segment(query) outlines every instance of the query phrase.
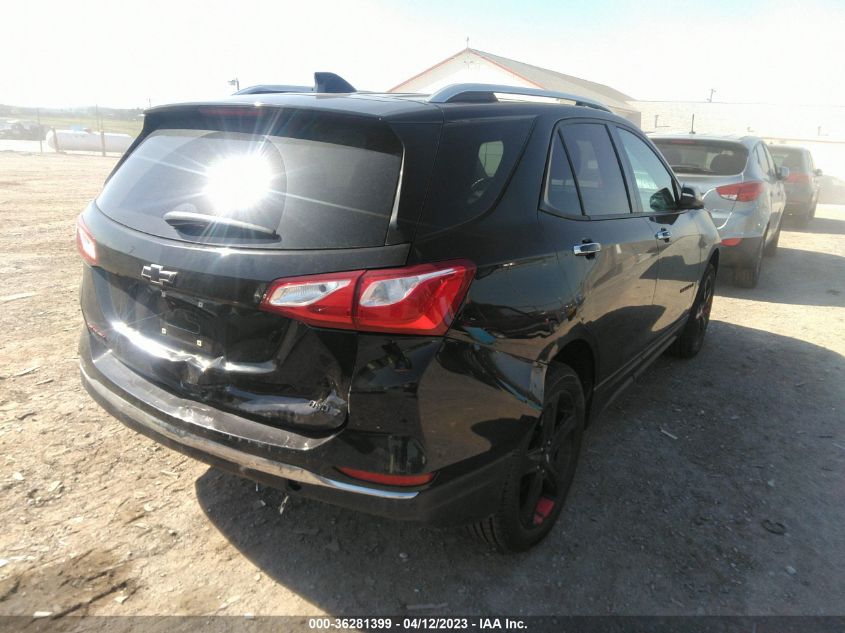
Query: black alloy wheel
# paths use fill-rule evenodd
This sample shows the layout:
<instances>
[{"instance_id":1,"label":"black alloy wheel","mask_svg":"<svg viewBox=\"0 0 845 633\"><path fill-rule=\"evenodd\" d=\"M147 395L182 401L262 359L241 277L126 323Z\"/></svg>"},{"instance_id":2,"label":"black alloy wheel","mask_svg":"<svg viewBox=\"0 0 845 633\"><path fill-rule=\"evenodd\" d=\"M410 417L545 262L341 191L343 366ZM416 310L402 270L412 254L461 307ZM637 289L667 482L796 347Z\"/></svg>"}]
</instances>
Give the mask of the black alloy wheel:
<instances>
[{"instance_id":1,"label":"black alloy wheel","mask_svg":"<svg viewBox=\"0 0 845 633\"><path fill-rule=\"evenodd\" d=\"M513 457L510 472L504 487L500 506L495 514L468 527L473 535L503 552L510 552L526 550L541 540L550 532L562 509L573 480L581 447L585 420L584 396L579 376L566 365L554 364L547 370L545 403L542 412L525 445Z\"/></svg>"}]
</instances>

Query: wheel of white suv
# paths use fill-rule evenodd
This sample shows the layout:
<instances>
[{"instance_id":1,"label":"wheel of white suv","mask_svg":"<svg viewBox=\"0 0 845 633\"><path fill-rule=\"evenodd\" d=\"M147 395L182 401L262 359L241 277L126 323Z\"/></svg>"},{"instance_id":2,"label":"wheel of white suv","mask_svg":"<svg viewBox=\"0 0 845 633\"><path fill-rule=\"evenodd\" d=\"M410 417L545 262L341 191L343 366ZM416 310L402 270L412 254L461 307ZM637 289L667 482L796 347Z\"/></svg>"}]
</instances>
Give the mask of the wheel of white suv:
<instances>
[{"instance_id":1,"label":"wheel of white suv","mask_svg":"<svg viewBox=\"0 0 845 633\"><path fill-rule=\"evenodd\" d=\"M754 258L752 265L748 267L734 269L733 280L735 285L744 288L755 288L759 281L762 265L763 252L768 232L765 232L763 236Z\"/></svg>"}]
</instances>

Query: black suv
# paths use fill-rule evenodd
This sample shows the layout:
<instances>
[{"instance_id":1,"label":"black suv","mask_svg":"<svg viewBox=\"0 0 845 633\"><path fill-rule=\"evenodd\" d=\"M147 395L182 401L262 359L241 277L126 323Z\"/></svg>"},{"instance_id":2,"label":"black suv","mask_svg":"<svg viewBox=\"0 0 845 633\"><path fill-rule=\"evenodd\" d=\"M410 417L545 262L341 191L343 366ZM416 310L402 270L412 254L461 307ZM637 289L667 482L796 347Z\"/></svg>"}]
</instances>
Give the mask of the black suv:
<instances>
[{"instance_id":1,"label":"black suv","mask_svg":"<svg viewBox=\"0 0 845 633\"><path fill-rule=\"evenodd\" d=\"M641 130L596 103L569 95L501 86L461 85L431 95L349 94L268 94L231 97L219 102L166 106L147 111L143 132L112 172L100 196L79 216L77 238L84 265L81 301L85 324L80 347L82 380L95 401L134 430L219 468L305 496L379 515L444 524L468 524L477 535L503 550L527 549L548 533L561 510L574 473L585 424L668 347L688 358L699 351L708 323L718 258L716 230L697 193L683 187ZM514 93L550 98L546 102L514 100Z\"/></svg>"}]
</instances>

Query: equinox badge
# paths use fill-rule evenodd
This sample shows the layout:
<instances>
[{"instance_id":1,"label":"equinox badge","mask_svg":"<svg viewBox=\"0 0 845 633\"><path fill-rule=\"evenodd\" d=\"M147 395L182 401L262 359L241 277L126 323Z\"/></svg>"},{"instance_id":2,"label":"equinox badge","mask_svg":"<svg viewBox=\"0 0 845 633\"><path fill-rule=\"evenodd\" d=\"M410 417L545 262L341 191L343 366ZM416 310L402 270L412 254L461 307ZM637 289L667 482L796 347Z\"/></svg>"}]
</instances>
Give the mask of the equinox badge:
<instances>
[{"instance_id":1,"label":"equinox badge","mask_svg":"<svg viewBox=\"0 0 845 633\"><path fill-rule=\"evenodd\" d=\"M141 273L142 277L149 279L154 284L160 285L167 284L172 284L176 278L177 272L164 270L162 266L157 264L144 265Z\"/></svg>"}]
</instances>

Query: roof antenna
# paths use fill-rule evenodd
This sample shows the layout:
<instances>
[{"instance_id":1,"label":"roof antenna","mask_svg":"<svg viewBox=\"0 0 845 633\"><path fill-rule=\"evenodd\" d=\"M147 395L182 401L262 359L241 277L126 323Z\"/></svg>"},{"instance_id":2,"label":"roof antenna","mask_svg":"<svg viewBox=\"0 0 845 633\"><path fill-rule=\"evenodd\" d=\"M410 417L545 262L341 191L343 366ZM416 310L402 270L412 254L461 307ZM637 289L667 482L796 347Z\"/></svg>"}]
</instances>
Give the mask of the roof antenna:
<instances>
[{"instance_id":1,"label":"roof antenna","mask_svg":"<svg viewBox=\"0 0 845 633\"><path fill-rule=\"evenodd\" d=\"M696 134L694 126L695 120L695 115L693 112L691 122L691 128L689 134Z\"/></svg>"},{"instance_id":2,"label":"roof antenna","mask_svg":"<svg viewBox=\"0 0 845 633\"><path fill-rule=\"evenodd\" d=\"M466 49L469 50L469 43L470 39L467 35L466 40Z\"/></svg>"}]
</instances>

